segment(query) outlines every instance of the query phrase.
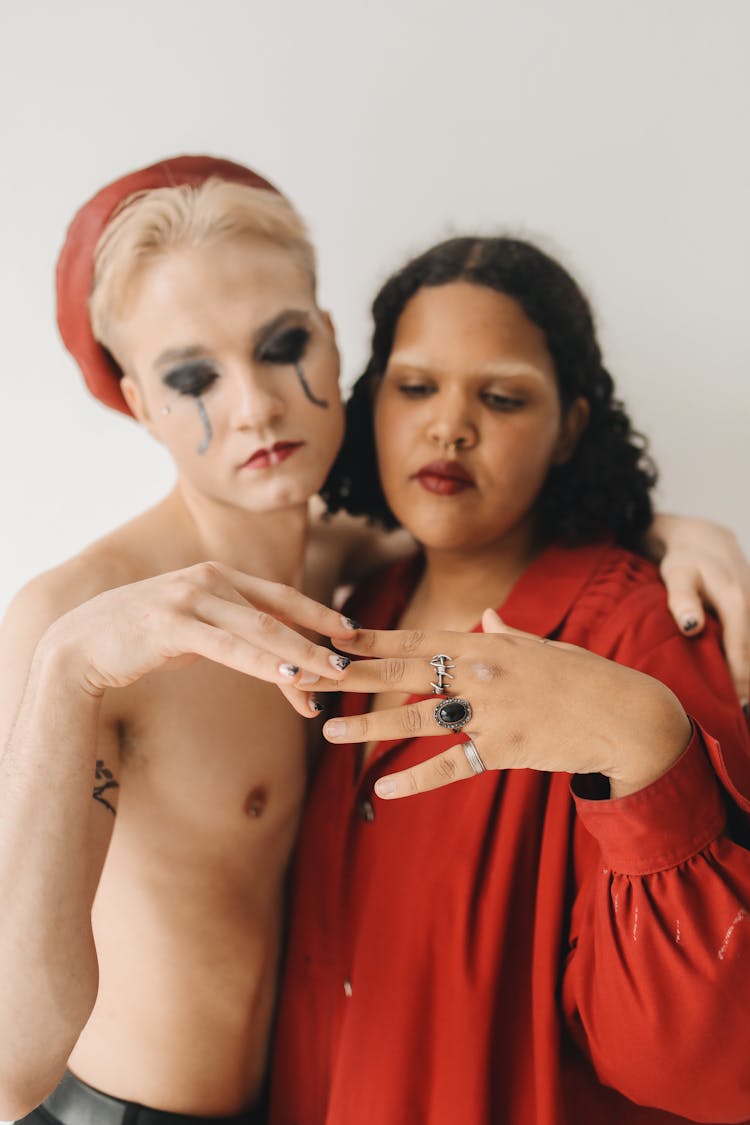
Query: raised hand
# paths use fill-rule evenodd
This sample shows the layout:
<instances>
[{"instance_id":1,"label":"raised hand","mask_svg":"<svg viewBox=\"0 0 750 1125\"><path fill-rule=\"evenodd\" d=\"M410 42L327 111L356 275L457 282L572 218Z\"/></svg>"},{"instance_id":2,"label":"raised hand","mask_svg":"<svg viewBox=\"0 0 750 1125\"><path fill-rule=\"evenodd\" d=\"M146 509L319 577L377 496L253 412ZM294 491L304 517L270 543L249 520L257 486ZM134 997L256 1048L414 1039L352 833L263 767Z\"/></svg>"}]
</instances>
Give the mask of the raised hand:
<instances>
[{"instance_id":1,"label":"raised hand","mask_svg":"<svg viewBox=\"0 0 750 1125\"><path fill-rule=\"evenodd\" d=\"M653 678L571 645L549 641L506 627L490 609L483 616L484 633L466 633L363 630L337 647L366 658L350 665L344 685L322 680L315 690L347 690L365 693L396 692L427 696L436 675L429 660L440 652L451 656L449 695L470 704L471 716L456 732L456 744L414 768L381 778L374 787L379 796L396 799L472 777L482 765L487 769L528 768L552 772L599 773L609 777L612 796L623 796L646 786L668 769L688 745L692 728L674 693ZM446 736L434 713L445 697L433 696L389 710L330 720L323 728L327 739L338 744L403 738ZM461 744L469 737L479 755L480 766L471 763Z\"/></svg>"}]
</instances>

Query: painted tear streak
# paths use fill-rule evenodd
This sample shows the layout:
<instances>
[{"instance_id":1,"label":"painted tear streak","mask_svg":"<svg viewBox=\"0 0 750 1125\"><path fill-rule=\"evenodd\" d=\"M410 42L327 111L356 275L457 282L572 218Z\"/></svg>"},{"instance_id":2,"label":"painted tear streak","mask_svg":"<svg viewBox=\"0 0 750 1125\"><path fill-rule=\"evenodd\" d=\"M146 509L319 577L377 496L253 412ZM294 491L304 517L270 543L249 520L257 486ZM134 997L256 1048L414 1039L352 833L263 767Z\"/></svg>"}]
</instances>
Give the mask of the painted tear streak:
<instances>
[{"instance_id":1,"label":"painted tear streak","mask_svg":"<svg viewBox=\"0 0 750 1125\"><path fill-rule=\"evenodd\" d=\"M204 431L203 439L197 449L198 454L202 455L206 453L213 436L212 427L209 417L202 399L199 397L195 400L200 419L202 423Z\"/></svg>"},{"instance_id":2,"label":"painted tear streak","mask_svg":"<svg viewBox=\"0 0 750 1125\"><path fill-rule=\"evenodd\" d=\"M637 941L638 917L639 909L636 905L635 910L634 921L632 934L634 943Z\"/></svg>"},{"instance_id":3,"label":"painted tear streak","mask_svg":"<svg viewBox=\"0 0 750 1125\"><path fill-rule=\"evenodd\" d=\"M744 910L740 909L730 925L725 935L723 943L718 952L718 959L723 960L725 955L734 930L737 925L744 920L745 916Z\"/></svg>"},{"instance_id":4,"label":"painted tear streak","mask_svg":"<svg viewBox=\"0 0 750 1125\"><path fill-rule=\"evenodd\" d=\"M294 368L299 381L305 395L311 403L321 408L327 408L329 404L328 400L317 397L313 392L306 378L304 371L300 362L296 362Z\"/></svg>"}]
</instances>

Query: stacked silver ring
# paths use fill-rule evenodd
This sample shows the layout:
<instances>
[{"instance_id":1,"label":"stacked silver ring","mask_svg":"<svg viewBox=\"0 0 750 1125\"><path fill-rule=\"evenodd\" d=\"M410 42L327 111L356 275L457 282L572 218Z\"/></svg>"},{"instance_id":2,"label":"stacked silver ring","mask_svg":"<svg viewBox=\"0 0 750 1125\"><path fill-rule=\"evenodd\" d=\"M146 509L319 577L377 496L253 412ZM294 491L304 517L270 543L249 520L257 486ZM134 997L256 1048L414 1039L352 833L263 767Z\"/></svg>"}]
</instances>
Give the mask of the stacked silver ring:
<instances>
[{"instance_id":1,"label":"stacked silver ring","mask_svg":"<svg viewBox=\"0 0 750 1125\"><path fill-rule=\"evenodd\" d=\"M431 682L432 693L435 695L442 695L447 693L447 689L453 678L450 669L455 668L455 665L450 657L446 654L437 654L430 660L430 664L435 671L437 682Z\"/></svg>"}]
</instances>

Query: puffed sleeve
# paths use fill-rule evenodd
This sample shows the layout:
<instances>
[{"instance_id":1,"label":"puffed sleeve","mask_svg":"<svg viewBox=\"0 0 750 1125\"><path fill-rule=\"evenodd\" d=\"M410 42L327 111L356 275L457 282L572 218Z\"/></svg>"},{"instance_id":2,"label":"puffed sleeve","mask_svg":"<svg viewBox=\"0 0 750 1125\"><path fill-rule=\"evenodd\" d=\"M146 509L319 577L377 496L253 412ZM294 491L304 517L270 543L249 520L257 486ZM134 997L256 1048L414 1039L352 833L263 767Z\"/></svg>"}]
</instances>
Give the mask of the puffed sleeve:
<instances>
[{"instance_id":1,"label":"puffed sleeve","mask_svg":"<svg viewBox=\"0 0 750 1125\"><path fill-rule=\"evenodd\" d=\"M563 979L563 1005L567 1023L604 1084L612 1086L632 1100L701 1122L742 1123L750 1121L750 852L742 845L748 838L750 738L713 631L698 641L678 637L659 606L651 606L652 613L629 615L634 627L622 632L612 657L657 677L673 689L694 721L691 742L679 760L663 775L642 791L611 801L600 779L577 777L571 782L577 813L574 851L577 891L572 913L569 953Z\"/></svg>"}]
</instances>

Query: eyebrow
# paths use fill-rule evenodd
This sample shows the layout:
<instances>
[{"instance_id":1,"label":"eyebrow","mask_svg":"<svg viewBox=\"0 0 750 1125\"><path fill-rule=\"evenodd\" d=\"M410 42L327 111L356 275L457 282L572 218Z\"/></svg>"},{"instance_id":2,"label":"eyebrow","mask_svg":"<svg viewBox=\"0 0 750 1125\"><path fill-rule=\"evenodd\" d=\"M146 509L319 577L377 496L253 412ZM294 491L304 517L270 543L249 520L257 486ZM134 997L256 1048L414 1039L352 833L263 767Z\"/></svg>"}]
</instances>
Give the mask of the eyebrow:
<instances>
[{"instance_id":1,"label":"eyebrow","mask_svg":"<svg viewBox=\"0 0 750 1125\"><path fill-rule=\"evenodd\" d=\"M484 368L463 372L470 377L479 378L508 378L529 376L538 377L543 374L540 368L523 362L510 359L496 364L489 364ZM389 359L387 368L403 369L421 375L439 374L445 374L442 369L431 364L410 359L407 355L400 357L396 354Z\"/></svg>"},{"instance_id":2,"label":"eyebrow","mask_svg":"<svg viewBox=\"0 0 750 1125\"><path fill-rule=\"evenodd\" d=\"M160 368L182 362L206 359L205 349L197 345L185 346L187 347L168 348L158 355L154 363L154 368Z\"/></svg>"},{"instance_id":3,"label":"eyebrow","mask_svg":"<svg viewBox=\"0 0 750 1125\"><path fill-rule=\"evenodd\" d=\"M296 327L301 327L300 321L304 322L304 326L309 328L310 314L304 310L291 309L284 311L261 326L254 332L252 337L254 354L258 355L264 345L281 329L292 324Z\"/></svg>"}]
</instances>

